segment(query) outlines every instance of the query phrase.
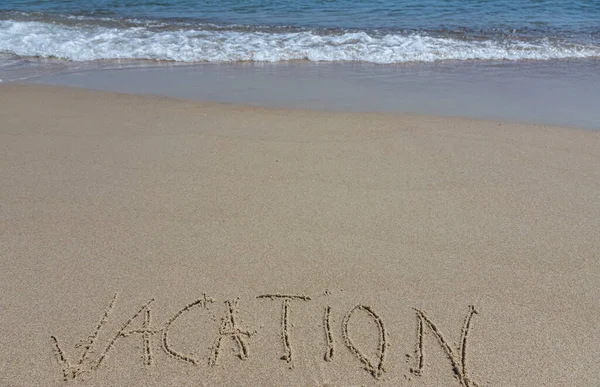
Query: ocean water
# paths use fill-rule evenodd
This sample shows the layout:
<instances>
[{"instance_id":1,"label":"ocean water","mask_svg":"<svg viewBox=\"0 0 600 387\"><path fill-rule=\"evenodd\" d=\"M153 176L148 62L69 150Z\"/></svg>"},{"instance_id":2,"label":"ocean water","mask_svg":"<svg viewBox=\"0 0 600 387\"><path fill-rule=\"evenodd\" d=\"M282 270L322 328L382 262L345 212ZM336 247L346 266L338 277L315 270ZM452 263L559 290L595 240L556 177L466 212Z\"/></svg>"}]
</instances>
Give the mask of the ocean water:
<instances>
[{"instance_id":1,"label":"ocean water","mask_svg":"<svg viewBox=\"0 0 600 387\"><path fill-rule=\"evenodd\" d=\"M295 60L322 62L359 62L383 64L460 61L507 61L595 59L600 58L600 0L226 0L0 0L0 70L26 66L41 59L47 68L58 68L84 62L139 60L183 62L277 62Z\"/></svg>"}]
</instances>

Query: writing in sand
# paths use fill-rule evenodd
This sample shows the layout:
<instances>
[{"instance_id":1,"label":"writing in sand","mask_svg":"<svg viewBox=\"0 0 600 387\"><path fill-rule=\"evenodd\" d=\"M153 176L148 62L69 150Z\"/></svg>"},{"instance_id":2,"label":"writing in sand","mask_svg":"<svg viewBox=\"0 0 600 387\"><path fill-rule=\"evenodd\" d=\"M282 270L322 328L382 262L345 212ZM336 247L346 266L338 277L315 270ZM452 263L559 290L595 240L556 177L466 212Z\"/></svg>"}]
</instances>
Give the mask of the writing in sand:
<instances>
[{"instance_id":1,"label":"writing in sand","mask_svg":"<svg viewBox=\"0 0 600 387\"><path fill-rule=\"evenodd\" d=\"M146 368L153 365L153 347L158 346L174 361L196 366L205 363L210 368L217 364L221 348L225 343L232 342L238 358L242 361L249 359L251 338L259 332L246 330L239 316L238 299L224 301L225 307L219 326L213 328L214 341L204 360L194 353L187 353L176 346L177 340L173 340L173 328L183 316L195 309L208 309L210 304L215 303L214 299L204 294L199 298L182 307L160 326L152 321L152 306L154 299L149 300L140 307L102 344L98 343L98 338L108 322L118 297L117 292L110 301L92 332L79 346L79 356L76 360L55 335L51 336L51 342L61 368L64 380L74 379L83 373L92 372L101 367L115 346L122 340L131 339L141 340L141 360ZM386 357L389 345L386 325L375 309L367 305L357 304L344 313L340 329L343 340L342 347L351 352L362 367L376 380L380 380L386 371ZM478 385L469 378L467 370L467 343L473 318L477 311L473 306L469 306L461 331L458 347L451 345L438 326L423 310L417 309L412 310L416 317L415 353L413 366L408 370L415 376L421 375L424 370L424 335L428 332L434 335L449 361L449 366L459 385L467 387L473 387ZM291 312L294 304L310 302L312 297L299 294L275 294L256 295L257 302L267 299L278 301L281 306L280 318L281 354L280 359L291 366L294 358ZM370 353L356 343L348 327L358 314L372 321L371 329L377 332L378 342L375 354ZM325 305L323 309L323 362L334 362L337 347L333 337L332 306Z\"/></svg>"}]
</instances>

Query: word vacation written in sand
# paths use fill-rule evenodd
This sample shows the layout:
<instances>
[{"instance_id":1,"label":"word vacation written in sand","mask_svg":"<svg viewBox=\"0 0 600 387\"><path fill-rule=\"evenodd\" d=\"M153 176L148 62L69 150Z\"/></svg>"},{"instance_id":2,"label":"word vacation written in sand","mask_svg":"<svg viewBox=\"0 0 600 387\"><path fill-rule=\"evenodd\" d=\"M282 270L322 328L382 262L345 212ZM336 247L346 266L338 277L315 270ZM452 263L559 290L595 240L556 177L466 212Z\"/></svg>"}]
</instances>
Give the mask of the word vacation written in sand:
<instances>
[{"instance_id":1,"label":"word vacation written in sand","mask_svg":"<svg viewBox=\"0 0 600 387\"><path fill-rule=\"evenodd\" d=\"M207 309L216 301L204 293L202 297L182 307L161 325L153 322L151 309L154 299L148 301L120 325L120 329L113 334L102 344L97 340L110 319L119 293L115 293L90 335L76 346L73 352L79 352L79 357L75 360L76 355L67 349L59 337L52 335L51 341L65 381L76 378L82 374L95 371L101 367L113 348L123 340L139 340L141 351L140 361L144 367L151 367L155 361L153 355L154 347L158 346L174 361L195 366L205 365L211 368L217 364L222 348L226 345L232 345L240 361L247 360L251 355L251 340L258 332L245 329L239 314L238 299L224 301L225 306L220 323L216 323L213 332L214 340L204 359L194 353L187 353L176 347L172 328L177 325L180 318L194 309ZM380 380L386 372L386 359L389 345L385 322L373 307L358 304L344 312L341 326L332 326L332 306L326 304L323 309L323 334L322 361L329 362L335 361L337 350L349 350L356 359L357 366L362 366L375 380ZM423 310L415 309L410 311L416 315L415 356L406 355L415 362L408 370L413 376L420 376L424 371L424 335L429 332L435 336L437 342L448 358L448 369L462 387L477 387L476 383L469 378L467 367L467 342L473 318L477 312L474 306L469 306L462 326L458 348L450 344L438 326ZM280 360L292 368L295 354L291 315L294 305L312 301L311 297L299 294L274 294L256 295L256 301L269 300L279 301L281 305L280 319L281 355ZM373 322L371 329L376 330L378 338L376 356L365 354L371 351L356 344L348 327L359 312ZM339 328L344 342L336 343L333 337L333 330Z\"/></svg>"}]
</instances>

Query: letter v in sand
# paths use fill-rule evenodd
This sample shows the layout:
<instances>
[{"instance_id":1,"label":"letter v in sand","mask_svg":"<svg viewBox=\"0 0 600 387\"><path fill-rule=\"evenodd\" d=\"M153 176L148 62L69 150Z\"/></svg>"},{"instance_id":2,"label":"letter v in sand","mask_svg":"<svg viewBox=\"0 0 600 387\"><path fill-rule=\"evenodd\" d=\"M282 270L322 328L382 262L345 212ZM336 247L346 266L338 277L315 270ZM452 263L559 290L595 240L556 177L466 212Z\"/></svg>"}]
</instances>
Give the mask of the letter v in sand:
<instances>
[{"instance_id":1,"label":"letter v in sand","mask_svg":"<svg viewBox=\"0 0 600 387\"><path fill-rule=\"evenodd\" d=\"M66 382L69 378L73 379L83 372L88 371L92 368L92 365L87 364L88 355L100 332L108 320L108 318L114 307L118 294L119 293L115 293L107 308L105 310L100 320L92 333L88 336L87 340L81 342L77 347L83 346L82 354L76 364L71 364L67 358L65 353L61 348L55 335L51 336L57 357L63 368L63 377Z\"/></svg>"},{"instance_id":2,"label":"letter v in sand","mask_svg":"<svg viewBox=\"0 0 600 387\"><path fill-rule=\"evenodd\" d=\"M128 320L123 324L121 328L108 343L96 361L89 361L89 355L103 327L107 324L109 316L114 307L118 293L115 293L92 334L88 336L88 339L80 344L84 347L82 353L76 364L71 364L58 342L57 336L51 336L57 357L63 368L63 376L64 380L73 379L82 373L91 371L98 368L119 339L135 334L141 334L143 343L144 366L151 365L152 359L152 353L150 345L150 336L161 331L150 327L151 317L151 312L149 306L155 300L153 299L145 304ZM134 320L139 316L143 316L142 327L139 329L127 330Z\"/></svg>"}]
</instances>

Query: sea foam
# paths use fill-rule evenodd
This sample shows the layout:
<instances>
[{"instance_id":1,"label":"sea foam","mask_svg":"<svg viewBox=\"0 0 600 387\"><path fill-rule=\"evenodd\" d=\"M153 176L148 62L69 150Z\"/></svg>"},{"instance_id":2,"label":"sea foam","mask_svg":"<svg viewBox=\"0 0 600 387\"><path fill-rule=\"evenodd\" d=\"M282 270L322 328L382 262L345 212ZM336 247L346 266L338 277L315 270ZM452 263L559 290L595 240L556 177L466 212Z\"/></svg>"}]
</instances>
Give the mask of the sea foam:
<instances>
[{"instance_id":1,"label":"sea foam","mask_svg":"<svg viewBox=\"0 0 600 387\"><path fill-rule=\"evenodd\" d=\"M25 57L59 58L74 61L88 61L112 59L141 59L186 62L235 62L240 61L273 62L296 60L341 62L352 61L385 64L412 62L430 62L446 60L538 60L600 57L600 46L592 44L582 44L559 40L506 37L500 38L471 38L447 36L437 36L421 32L376 33L368 31L341 31L326 32L310 30L280 31L250 29L246 31L240 29L212 28L203 29L190 25L161 29L151 28L140 23L123 26L84 24L70 24L35 21L3 20L0 24L0 52Z\"/></svg>"}]
</instances>

